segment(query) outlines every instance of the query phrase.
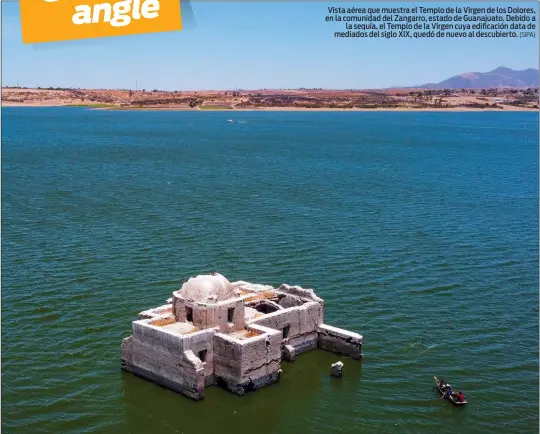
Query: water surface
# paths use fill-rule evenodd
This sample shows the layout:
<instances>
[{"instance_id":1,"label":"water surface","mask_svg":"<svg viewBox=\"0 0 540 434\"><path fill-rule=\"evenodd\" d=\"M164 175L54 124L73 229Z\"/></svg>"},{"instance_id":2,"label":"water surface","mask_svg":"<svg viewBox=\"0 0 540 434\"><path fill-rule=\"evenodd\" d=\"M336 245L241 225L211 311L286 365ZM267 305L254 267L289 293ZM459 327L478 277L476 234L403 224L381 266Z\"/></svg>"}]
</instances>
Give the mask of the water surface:
<instances>
[{"instance_id":1,"label":"water surface","mask_svg":"<svg viewBox=\"0 0 540 434\"><path fill-rule=\"evenodd\" d=\"M2 113L2 428L5 433L51 432L295 434L299 433L480 432L538 433L538 113L421 113L119 112L64 108L3 108ZM278 285L284 282L312 288L325 299L325 322L365 335L364 359L358 362L318 350L301 355L293 364L283 362L282 382L241 398L215 387L207 388L204 402L195 402L120 370L120 343L139 311L161 305L189 276L216 270L231 279ZM471 403L464 409L440 400L433 389L433 375L445 376ZM345 362L345 376L339 381L328 376L330 364L340 359Z\"/></svg>"}]
</instances>

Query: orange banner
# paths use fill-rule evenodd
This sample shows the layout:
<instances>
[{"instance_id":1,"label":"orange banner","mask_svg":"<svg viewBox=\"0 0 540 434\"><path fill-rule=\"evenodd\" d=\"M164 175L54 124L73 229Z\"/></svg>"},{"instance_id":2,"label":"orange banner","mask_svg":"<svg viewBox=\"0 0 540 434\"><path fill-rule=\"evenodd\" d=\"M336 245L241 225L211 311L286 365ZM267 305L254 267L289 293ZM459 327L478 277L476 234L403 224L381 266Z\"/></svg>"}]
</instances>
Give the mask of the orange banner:
<instances>
[{"instance_id":1,"label":"orange banner","mask_svg":"<svg viewBox=\"0 0 540 434\"><path fill-rule=\"evenodd\" d=\"M20 8L23 40L25 44L115 36L172 31L182 30L180 0L79 0L20 0Z\"/></svg>"}]
</instances>

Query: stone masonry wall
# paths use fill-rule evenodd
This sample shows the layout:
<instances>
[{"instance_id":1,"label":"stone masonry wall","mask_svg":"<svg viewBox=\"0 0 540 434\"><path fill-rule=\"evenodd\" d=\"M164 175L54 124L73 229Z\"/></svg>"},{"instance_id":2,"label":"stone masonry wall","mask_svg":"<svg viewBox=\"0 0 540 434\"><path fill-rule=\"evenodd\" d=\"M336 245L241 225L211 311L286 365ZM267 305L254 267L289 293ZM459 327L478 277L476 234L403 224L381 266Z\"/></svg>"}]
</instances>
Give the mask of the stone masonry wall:
<instances>
[{"instance_id":1,"label":"stone masonry wall","mask_svg":"<svg viewBox=\"0 0 540 434\"><path fill-rule=\"evenodd\" d=\"M132 340L132 336L123 339L121 345L121 368L129 372L133 372L133 365Z\"/></svg>"},{"instance_id":2,"label":"stone masonry wall","mask_svg":"<svg viewBox=\"0 0 540 434\"><path fill-rule=\"evenodd\" d=\"M307 299L318 302L322 304L324 302L322 298L318 297L312 289L308 288L303 288L299 286L291 286L287 284L283 284L278 288L278 292L282 292L298 296Z\"/></svg>"},{"instance_id":3,"label":"stone masonry wall","mask_svg":"<svg viewBox=\"0 0 540 434\"><path fill-rule=\"evenodd\" d=\"M276 330L271 330L264 327L255 326L247 328L264 334L241 340L228 335L217 333L214 337L214 376L216 384L220 385L240 395L278 381L280 376L281 348L281 333Z\"/></svg>"},{"instance_id":4,"label":"stone masonry wall","mask_svg":"<svg viewBox=\"0 0 540 434\"><path fill-rule=\"evenodd\" d=\"M166 386L195 399L202 399L204 393L205 375L212 375L213 354L212 350L213 346L212 329L184 336L177 335L168 331L164 328L156 327L149 325L147 320L133 322L133 333L131 340L132 363L131 368L134 373ZM197 351L207 350L207 362L203 363L196 357Z\"/></svg>"},{"instance_id":5,"label":"stone masonry wall","mask_svg":"<svg viewBox=\"0 0 540 434\"><path fill-rule=\"evenodd\" d=\"M206 351L205 356L205 360L203 363L204 373L206 380L206 384L210 384L213 382L214 360L214 354L213 337L216 329L212 328L193 333L183 336L183 347L185 351L190 350L198 357L202 352Z\"/></svg>"},{"instance_id":6,"label":"stone masonry wall","mask_svg":"<svg viewBox=\"0 0 540 434\"><path fill-rule=\"evenodd\" d=\"M214 379L217 384L227 388L232 391L236 392L236 386L241 383L242 379L241 357L242 351L242 346L240 342L228 335L217 332L214 336Z\"/></svg>"},{"instance_id":7,"label":"stone masonry wall","mask_svg":"<svg viewBox=\"0 0 540 434\"><path fill-rule=\"evenodd\" d=\"M294 346L297 354L305 351L316 348L318 339L317 328L323 321L323 312L322 305L318 302L313 301L306 303L301 306L293 307L268 314L250 321L248 325L259 325L278 330L282 332L288 327L288 331L287 338L283 337L282 344Z\"/></svg>"},{"instance_id":8,"label":"stone masonry wall","mask_svg":"<svg viewBox=\"0 0 540 434\"><path fill-rule=\"evenodd\" d=\"M247 326L248 331L252 330L265 333L264 334L250 341L244 341L242 352L242 385L245 391L255 390L259 388L279 381L281 371L280 367L282 350L281 347L282 333L278 330L274 330L258 325Z\"/></svg>"},{"instance_id":9,"label":"stone masonry wall","mask_svg":"<svg viewBox=\"0 0 540 434\"><path fill-rule=\"evenodd\" d=\"M235 299L235 300L216 303L214 306L210 305L213 309L213 326L220 328L222 332L230 332L244 329L245 325L244 319L245 313L245 308L243 300L239 299ZM232 327L228 321L228 312L230 308L234 309Z\"/></svg>"},{"instance_id":10,"label":"stone masonry wall","mask_svg":"<svg viewBox=\"0 0 540 434\"><path fill-rule=\"evenodd\" d=\"M321 324L318 329L318 347L325 350L344 355L349 356L355 359L360 359L362 356L362 352L363 337L359 334L335 327L323 324Z\"/></svg>"},{"instance_id":11,"label":"stone masonry wall","mask_svg":"<svg viewBox=\"0 0 540 434\"><path fill-rule=\"evenodd\" d=\"M243 329L245 325L244 321L245 309L244 302L240 299L229 300L217 303L202 303L183 300L180 296L174 295L172 302L172 310L177 321L182 322L187 322L186 312L186 308L192 309L193 318L192 321L194 325L200 329L219 327L222 332L229 332ZM234 309L233 320L231 324L228 320L228 313L230 308Z\"/></svg>"}]
</instances>

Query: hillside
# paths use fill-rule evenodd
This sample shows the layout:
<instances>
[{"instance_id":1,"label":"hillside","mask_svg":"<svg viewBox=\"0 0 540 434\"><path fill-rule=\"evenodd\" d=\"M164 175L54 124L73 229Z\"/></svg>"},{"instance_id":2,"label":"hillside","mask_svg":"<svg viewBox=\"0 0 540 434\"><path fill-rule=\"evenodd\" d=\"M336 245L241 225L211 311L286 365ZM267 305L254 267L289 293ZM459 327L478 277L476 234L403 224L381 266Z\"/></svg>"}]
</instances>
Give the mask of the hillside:
<instances>
[{"instance_id":1,"label":"hillside","mask_svg":"<svg viewBox=\"0 0 540 434\"><path fill-rule=\"evenodd\" d=\"M419 86L419 88L442 89L468 89L491 88L518 88L537 87L539 84L539 70L531 68L523 70L515 70L504 67L499 67L487 73L477 72L466 73L454 76L438 83L430 83Z\"/></svg>"},{"instance_id":2,"label":"hillside","mask_svg":"<svg viewBox=\"0 0 540 434\"><path fill-rule=\"evenodd\" d=\"M43 89L13 88L2 88L2 106L80 106L121 110L157 109L182 110L277 110L331 109L344 110L443 110L459 109L464 110L538 110L538 88L506 89L419 89L355 90L331 90L319 89L285 90L280 89L224 91L209 90L201 91L120 90L53 88Z\"/></svg>"}]
</instances>

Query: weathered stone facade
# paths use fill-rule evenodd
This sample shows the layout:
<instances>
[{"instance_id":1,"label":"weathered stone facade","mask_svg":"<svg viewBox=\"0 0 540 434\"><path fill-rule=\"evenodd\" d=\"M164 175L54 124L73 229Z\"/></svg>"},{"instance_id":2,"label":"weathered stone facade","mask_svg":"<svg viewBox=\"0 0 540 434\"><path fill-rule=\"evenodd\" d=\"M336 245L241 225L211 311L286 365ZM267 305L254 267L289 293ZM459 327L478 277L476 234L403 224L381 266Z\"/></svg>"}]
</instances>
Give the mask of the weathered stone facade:
<instances>
[{"instance_id":1,"label":"weathered stone facade","mask_svg":"<svg viewBox=\"0 0 540 434\"><path fill-rule=\"evenodd\" d=\"M318 348L349 356L357 359L362 357L363 337L359 334L323 324L323 301L312 290L283 284L279 288L240 281L231 283L219 274L193 277L162 306L142 312L132 326L132 335L123 340L121 346L122 357L121 366L125 370L177 391L196 400L204 398L204 388L215 383L239 395L279 381L281 370L281 360L293 361L299 353Z\"/></svg>"}]
</instances>

